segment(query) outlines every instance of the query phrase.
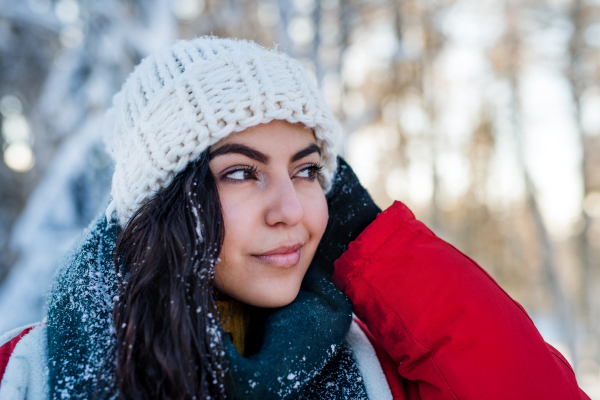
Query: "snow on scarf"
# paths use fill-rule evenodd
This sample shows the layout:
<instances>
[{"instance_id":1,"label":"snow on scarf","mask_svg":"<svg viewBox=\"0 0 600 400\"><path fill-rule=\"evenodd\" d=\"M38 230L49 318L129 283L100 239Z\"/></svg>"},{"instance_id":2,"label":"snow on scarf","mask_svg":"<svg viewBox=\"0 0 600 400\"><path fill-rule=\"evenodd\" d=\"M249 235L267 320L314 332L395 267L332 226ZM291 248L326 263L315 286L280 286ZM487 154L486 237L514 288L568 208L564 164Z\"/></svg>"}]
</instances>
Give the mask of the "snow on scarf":
<instances>
[{"instance_id":1,"label":"snow on scarf","mask_svg":"<svg viewBox=\"0 0 600 400\"><path fill-rule=\"evenodd\" d=\"M351 305L345 296L331 283L322 269L312 265L304 280L298 297L289 306L265 311L260 350L255 354L246 358L240 356L226 334L222 333L233 381L227 386L227 397L239 399L265 398L298 399L367 399L360 374L349 348L344 341L351 322ZM59 272L51 291L48 308L48 335L50 399L92 399L97 384L101 393L109 388L115 366L106 362L106 356L113 349L114 331L112 324L112 311L117 284L113 262L113 252L120 229L115 221L107 222L105 217L101 217L87 229L82 241ZM118 398L118 394L112 393L111 398Z\"/></svg>"}]
</instances>

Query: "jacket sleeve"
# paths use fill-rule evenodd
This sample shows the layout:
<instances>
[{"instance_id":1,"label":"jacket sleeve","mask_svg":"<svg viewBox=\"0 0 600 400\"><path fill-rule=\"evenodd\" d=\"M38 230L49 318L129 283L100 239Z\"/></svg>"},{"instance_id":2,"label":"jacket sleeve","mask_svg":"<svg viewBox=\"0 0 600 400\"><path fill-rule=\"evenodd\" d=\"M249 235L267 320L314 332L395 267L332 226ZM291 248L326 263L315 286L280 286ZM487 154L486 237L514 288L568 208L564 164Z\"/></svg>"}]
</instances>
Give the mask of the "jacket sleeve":
<instances>
[{"instance_id":1,"label":"jacket sleeve","mask_svg":"<svg viewBox=\"0 0 600 400\"><path fill-rule=\"evenodd\" d=\"M423 224L415 219L411 211L402 203L396 202L364 230L336 263L332 280L351 300L356 314L397 364L399 374L417 388L421 400L463 399L500 399L590 399L579 387L572 368L558 351L546 344L522 306L515 301L476 263L451 245L437 237Z\"/></svg>"}]
</instances>

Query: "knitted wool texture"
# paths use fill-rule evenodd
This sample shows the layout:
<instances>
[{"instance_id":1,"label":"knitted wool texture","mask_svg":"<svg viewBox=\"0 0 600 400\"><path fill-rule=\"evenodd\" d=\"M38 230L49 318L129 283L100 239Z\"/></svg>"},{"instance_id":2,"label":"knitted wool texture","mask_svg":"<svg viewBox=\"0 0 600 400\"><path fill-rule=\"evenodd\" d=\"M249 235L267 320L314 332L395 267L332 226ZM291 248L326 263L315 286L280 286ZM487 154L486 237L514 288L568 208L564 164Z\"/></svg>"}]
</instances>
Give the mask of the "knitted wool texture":
<instances>
[{"instance_id":1,"label":"knitted wool texture","mask_svg":"<svg viewBox=\"0 0 600 400\"><path fill-rule=\"evenodd\" d=\"M182 171L207 148L228 135L271 120L285 120L291 123L301 123L312 129L322 153L323 170L319 180L325 192L329 191L336 166L335 142L339 131L339 125L326 105L320 93L299 62L285 54L264 48L253 42L213 37L202 37L189 41L179 41L162 51L147 57L135 68L113 100L113 106L107 113L106 144L116 163L112 184L112 200L106 211L108 219L115 210L122 227L151 196L170 183L176 174Z\"/></svg>"}]
</instances>

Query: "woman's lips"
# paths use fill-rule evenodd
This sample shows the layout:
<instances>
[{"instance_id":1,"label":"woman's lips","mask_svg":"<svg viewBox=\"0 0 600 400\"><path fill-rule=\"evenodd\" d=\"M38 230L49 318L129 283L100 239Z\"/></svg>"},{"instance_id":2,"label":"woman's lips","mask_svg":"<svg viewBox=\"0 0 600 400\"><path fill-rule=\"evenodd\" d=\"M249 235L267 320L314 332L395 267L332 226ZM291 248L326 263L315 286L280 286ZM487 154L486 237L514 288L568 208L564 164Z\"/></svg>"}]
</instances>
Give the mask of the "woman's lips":
<instances>
[{"instance_id":1,"label":"woman's lips","mask_svg":"<svg viewBox=\"0 0 600 400\"><path fill-rule=\"evenodd\" d=\"M296 265L300 259L300 248L304 245L301 243L296 243L298 244L282 246L263 254L253 256L266 263L279 267L284 267Z\"/></svg>"}]
</instances>

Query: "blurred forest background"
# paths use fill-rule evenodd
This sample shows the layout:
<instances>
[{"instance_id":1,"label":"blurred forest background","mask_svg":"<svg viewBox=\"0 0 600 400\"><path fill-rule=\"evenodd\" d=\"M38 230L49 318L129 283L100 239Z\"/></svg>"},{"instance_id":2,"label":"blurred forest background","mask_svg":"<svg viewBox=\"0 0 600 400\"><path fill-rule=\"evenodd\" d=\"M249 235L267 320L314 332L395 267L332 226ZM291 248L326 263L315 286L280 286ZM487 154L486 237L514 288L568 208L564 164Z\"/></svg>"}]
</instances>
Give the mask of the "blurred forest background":
<instances>
[{"instance_id":1,"label":"blurred forest background","mask_svg":"<svg viewBox=\"0 0 600 400\"><path fill-rule=\"evenodd\" d=\"M545 339L560 349L574 366L581 386L596 400L600 395L600 0L83 0L0 0L0 113L2 155L0 167L0 332L43 318L46 288L61 258L84 229L107 204L113 165L102 144L102 116L112 97L139 59L175 40L208 34L251 39L267 47L275 47L300 59L319 84L344 129L343 153L381 208L403 200L436 233L476 260L529 312Z\"/></svg>"}]
</instances>

